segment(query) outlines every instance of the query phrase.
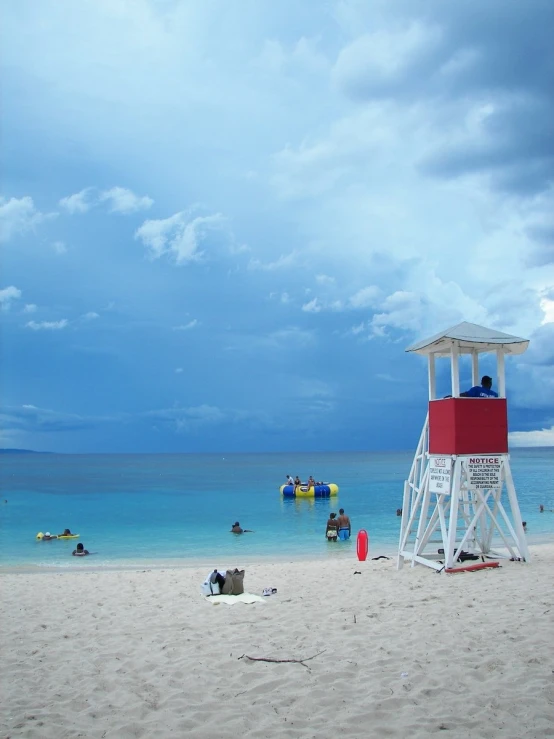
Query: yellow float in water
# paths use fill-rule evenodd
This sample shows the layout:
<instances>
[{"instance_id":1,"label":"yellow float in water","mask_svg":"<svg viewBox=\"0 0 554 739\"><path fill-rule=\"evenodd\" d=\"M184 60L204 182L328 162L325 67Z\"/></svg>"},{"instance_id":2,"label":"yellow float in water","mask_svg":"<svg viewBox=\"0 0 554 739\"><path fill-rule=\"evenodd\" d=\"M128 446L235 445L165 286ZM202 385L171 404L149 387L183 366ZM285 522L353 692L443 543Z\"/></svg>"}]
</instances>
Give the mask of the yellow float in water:
<instances>
[{"instance_id":1,"label":"yellow float in water","mask_svg":"<svg viewBox=\"0 0 554 739\"><path fill-rule=\"evenodd\" d=\"M301 485L282 485L280 489L281 494L285 497L291 497L320 498L324 498L336 496L339 490L338 485L331 483L326 483L313 486Z\"/></svg>"}]
</instances>

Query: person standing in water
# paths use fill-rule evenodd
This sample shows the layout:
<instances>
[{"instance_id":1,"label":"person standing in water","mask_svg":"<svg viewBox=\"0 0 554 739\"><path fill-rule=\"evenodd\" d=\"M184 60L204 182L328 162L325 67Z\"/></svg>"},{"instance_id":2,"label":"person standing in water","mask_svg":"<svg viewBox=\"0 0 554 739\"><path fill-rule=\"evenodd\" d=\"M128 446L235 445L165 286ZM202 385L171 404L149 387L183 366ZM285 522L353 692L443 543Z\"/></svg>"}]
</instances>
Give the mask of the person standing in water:
<instances>
[{"instance_id":1,"label":"person standing in water","mask_svg":"<svg viewBox=\"0 0 554 739\"><path fill-rule=\"evenodd\" d=\"M343 508L339 509L338 525L339 529L338 532L338 536L340 540L345 540L351 537L351 523L349 517L345 513Z\"/></svg>"},{"instance_id":2,"label":"person standing in water","mask_svg":"<svg viewBox=\"0 0 554 739\"><path fill-rule=\"evenodd\" d=\"M336 542L338 535L338 522L336 518L336 513L332 512L326 524L326 532L325 534L328 541Z\"/></svg>"}]
</instances>

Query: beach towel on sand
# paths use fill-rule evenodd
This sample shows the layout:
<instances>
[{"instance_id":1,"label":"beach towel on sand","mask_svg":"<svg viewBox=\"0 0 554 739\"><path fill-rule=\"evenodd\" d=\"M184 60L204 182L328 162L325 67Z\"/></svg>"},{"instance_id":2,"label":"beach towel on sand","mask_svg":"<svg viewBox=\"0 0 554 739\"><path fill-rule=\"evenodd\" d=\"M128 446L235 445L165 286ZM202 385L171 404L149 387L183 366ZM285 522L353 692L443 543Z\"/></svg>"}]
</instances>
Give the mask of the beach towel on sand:
<instances>
[{"instance_id":1,"label":"beach towel on sand","mask_svg":"<svg viewBox=\"0 0 554 739\"><path fill-rule=\"evenodd\" d=\"M251 604L257 602L265 602L266 599L257 595L243 592L245 593L237 595L218 595L207 598L205 600L211 603L217 604L218 603L223 603L231 605L238 603Z\"/></svg>"}]
</instances>

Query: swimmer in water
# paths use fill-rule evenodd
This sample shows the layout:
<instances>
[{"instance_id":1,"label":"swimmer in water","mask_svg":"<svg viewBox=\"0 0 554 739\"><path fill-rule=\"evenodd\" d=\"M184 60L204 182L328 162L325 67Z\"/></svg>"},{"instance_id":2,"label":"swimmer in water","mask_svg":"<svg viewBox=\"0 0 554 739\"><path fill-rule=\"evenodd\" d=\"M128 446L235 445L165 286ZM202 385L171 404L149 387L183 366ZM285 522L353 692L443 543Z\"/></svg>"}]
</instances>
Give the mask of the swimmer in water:
<instances>
[{"instance_id":1,"label":"swimmer in water","mask_svg":"<svg viewBox=\"0 0 554 739\"><path fill-rule=\"evenodd\" d=\"M82 543L78 543L76 548L72 553L73 556L85 556L90 554L88 550L84 549L84 545Z\"/></svg>"},{"instance_id":2,"label":"swimmer in water","mask_svg":"<svg viewBox=\"0 0 554 739\"><path fill-rule=\"evenodd\" d=\"M242 529L239 522L237 521L232 525L231 532L235 534L249 533L253 533L253 531L252 530Z\"/></svg>"}]
</instances>

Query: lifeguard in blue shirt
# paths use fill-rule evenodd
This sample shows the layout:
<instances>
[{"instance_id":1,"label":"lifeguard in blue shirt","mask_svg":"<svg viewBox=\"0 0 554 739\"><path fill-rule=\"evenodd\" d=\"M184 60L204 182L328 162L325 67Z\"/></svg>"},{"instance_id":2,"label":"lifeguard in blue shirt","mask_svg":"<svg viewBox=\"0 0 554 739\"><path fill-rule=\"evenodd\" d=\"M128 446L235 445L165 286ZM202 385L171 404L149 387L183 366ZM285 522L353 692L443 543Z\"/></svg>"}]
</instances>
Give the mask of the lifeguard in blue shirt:
<instances>
[{"instance_id":1,"label":"lifeguard in blue shirt","mask_svg":"<svg viewBox=\"0 0 554 739\"><path fill-rule=\"evenodd\" d=\"M486 375L481 378L481 385L472 387L470 390L460 393L460 397L472 397L477 398L498 397L498 394L492 390L492 378Z\"/></svg>"}]
</instances>

